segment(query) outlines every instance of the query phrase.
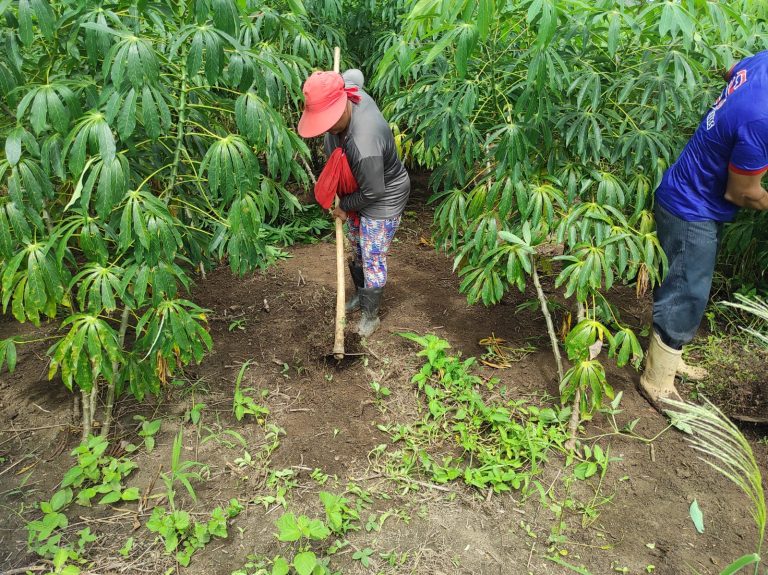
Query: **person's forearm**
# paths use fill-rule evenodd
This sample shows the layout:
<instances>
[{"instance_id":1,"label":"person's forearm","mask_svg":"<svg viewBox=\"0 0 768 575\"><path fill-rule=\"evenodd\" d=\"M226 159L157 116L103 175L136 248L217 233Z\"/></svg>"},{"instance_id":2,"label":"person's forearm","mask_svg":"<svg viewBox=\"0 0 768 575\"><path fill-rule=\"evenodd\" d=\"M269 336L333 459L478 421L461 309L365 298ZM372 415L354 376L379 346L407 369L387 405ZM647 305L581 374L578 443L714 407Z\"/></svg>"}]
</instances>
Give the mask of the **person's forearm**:
<instances>
[{"instance_id":1,"label":"person's forearm","mask_svg":"<svg viewBox=\"0 0 768 575\"><path fill-rule=\"evenodd\" d=\"M340 208L347 212L352 211L357 212L370 203L370 200L364 195L362 191L358 191L349 195L340 197Z\"/></svg>"},{"instance_id":2,"label":"person's forearm","mask_svg":"<svg viewBox=\"0 0 768 575\"><path fill-rule=\"evenodd\" d=\"M737 205L738 206L758 210L768 210L768 192L763 188L758 186L753 188L748 188L741 190L736 190L728 189L725 195L725 199Z\"/></svg>"}]
</instances>

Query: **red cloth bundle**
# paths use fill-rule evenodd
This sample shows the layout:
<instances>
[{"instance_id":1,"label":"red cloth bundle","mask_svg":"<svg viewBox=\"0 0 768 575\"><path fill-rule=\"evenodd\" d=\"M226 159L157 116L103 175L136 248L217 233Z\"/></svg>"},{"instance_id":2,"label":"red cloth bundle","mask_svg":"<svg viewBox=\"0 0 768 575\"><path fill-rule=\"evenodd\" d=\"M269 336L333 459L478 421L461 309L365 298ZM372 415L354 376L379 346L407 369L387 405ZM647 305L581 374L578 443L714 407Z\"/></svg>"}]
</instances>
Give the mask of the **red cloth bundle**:
<instances>
[{"instance_id":1,"label":"red cloth bundle","mask_svg":"<svg viewBox=\"0 0 768 575\"><path fill-rule=\"evenodd\" d=\"M357 183L349 165L347 158L341 147L337 147L331 154L315 185L314 189L316 201L326 210L331 207L335 195L344 196L357 191L358 187ZM352 213L350 215L356 218Z\"/></svg>"}]
</instances>

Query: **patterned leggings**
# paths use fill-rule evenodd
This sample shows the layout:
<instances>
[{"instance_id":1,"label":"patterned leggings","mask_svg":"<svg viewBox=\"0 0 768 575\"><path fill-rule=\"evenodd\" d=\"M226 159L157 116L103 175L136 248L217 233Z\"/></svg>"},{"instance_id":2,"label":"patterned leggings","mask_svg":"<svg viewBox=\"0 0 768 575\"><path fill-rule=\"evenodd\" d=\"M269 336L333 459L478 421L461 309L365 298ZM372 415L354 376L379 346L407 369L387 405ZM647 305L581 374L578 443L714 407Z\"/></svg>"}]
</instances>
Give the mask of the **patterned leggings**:
<instances>
[{"instance_id":1,"label":"patterned leggings","mask_svg":"<svg viewBox=\"0 0 768 575\"><path fill-rule=\"evenodd\" d=\"M400 216L390 219L378 220L360 216L357 226L350 217L347 221L347 234L355 252L355 261L363 267L366 288L379 288L385 286L387 279L387 252L401 220Z\"/></svg>"}]
</instances>

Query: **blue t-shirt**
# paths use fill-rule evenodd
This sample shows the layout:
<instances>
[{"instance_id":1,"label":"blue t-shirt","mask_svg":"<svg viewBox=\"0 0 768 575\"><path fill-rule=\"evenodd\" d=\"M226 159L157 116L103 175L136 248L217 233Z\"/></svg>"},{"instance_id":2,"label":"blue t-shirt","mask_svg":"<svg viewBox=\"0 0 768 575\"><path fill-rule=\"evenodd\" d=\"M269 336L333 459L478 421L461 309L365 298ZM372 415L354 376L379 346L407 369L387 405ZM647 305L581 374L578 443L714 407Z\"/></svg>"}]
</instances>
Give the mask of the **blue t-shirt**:
<instances>
[{"instance_id":1,"label":"blue t-shirt","mask_svg":"<svg viewBox=\"0 0 768 575\"><path fill-rule=\"evenodd\" d=\"M768 50L739 61L729 72L728 83L687 144L679 158L666 172L656 192L656 201L668 211L685 221L732 221L740 208L724 198L729 169L739 174L756 175L768 170Z\"/></svg>"}]
</instances>

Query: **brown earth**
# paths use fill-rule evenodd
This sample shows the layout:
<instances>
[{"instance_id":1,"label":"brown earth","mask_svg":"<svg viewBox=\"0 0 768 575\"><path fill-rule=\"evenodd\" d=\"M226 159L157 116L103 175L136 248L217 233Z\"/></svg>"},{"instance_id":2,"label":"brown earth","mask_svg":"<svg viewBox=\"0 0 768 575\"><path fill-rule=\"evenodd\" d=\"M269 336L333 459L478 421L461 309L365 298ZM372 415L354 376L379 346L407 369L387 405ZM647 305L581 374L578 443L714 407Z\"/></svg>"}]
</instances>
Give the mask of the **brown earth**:
<instances>
[{"instance_id":1,"label":"brown earth","mask_svg":"<svg viewBox=\"0 0 768 575\"><path fill-rule=\"evenodd\" d=\"M346 350L359 354L338 365L326 358L332 347L335 289L333 244L325 242L290 249L291 257L267 272L236 279L224 268L199 281L191 298L209 310L214 350L201 365L187 368L184 387L169 387L162 396L139 405L128 397L119 401L118 439L138 442L133 414L164 419L154 452L138 451L139 469L127 481L149 495L145 509L164 503L158 473L169 466L171 444L180 427L184 428L184 458L208 464L209 479L196 483L197 503L182 495L183 506L201 518L234 496L244 503L277 492L267 481L269 470L291 470L295 484L286 494L288 511L322 516L317 494L321 489L372 499L361 520L378 513L382 528L348 533L349 546L332 557L332 565L346 573L564 574L573 572L545 558L554 554L572 565L584 565L593 575L716 573L735 558L754 549L756 535L746 499L739 490L699 460L680 433L670 429L635 391L636 372L609 368L609 381L624 394L617 420L620 426L640 417L634 432L655 441L642 441L615 434L608 419L598 414L586 426L583 442L597 442L615 458L602 482L562 481L570 473L561 454L553 452L540 479L550 501L564 506L563 526L535 492L525 499L518 492L488 496L460 483L435 486L424 475L394 483L378 465L372 451L390 440L378 424L414 422L424 406L409 380L421 365L411 344L396 334L403 331L438 334L466 357L484 353L478 341L494 333L518 349L533 344L536 350L504 370L479 367L482 377L496 377L518 397L558 396L556 372L539 313L517 307L534 295L511 293L495 308L471 307L460 293L450 260L425 245L432 218L423 196L415 195L392 249L381 329L365 344L348 334ZM0 375L0 554L0 570L39 564L26 548L25 522L38 516L33 503L49 498L72 460L68 455L79 437L70 424L70 397L59 381L48 382L44 340L21 347L17 372ZM173 564L143 525L150 512L137 513L136 503L111 508L69 508L71 534L87 525L101 538L88 549L92 573L162 573ZM228 540L213 540L182 573L228 575L254 553L272 557L288 548L276 540L274 522L284 510L269 502L250 504L231 524ZM268 466L238 467L235 462L245 450L229 429L240 435L252 456L265 444L264 428L248 417L239 423L232 415L233 383L244 361L251 361L241 386L271 410L267 421L285 430ZM638 328L648 321L649 299L639 301L629 287L616 298L625 321ZM54 327L29 328L5 317L0 324L0 338L18 334L37 340L53 335ZM697 534L689 516L689 505L696 498L705 516L705 533ZM196 402L205 402L201 426L182 422L182 415ZM748 430L764 471L766 451L759 428ZM370 570L351 558L356 549L374 549ZM592 500L599 513L584 528L580 509ZM369 385L374 380L391 389L391 396L378 401ZM136 544L126 560L116 552L131 535ZM309 476L317 468L330 477L323 487ZM388 565L379 553L397 551L395 566Z\"/></svg>"}]
</instances>

